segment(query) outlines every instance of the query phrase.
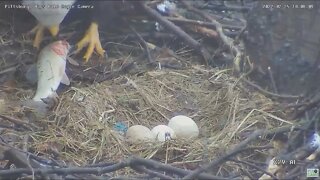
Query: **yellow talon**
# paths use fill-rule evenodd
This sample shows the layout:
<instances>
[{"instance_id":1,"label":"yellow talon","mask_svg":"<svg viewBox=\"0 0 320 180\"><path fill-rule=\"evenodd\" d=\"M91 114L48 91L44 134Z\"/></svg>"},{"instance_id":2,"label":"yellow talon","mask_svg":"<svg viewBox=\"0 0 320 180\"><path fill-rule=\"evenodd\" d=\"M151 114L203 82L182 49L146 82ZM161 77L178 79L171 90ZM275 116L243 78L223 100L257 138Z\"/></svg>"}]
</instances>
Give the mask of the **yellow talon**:
<instances>
[{"instance_id":1,"label":"yellow talon","mask_svg":"<svg viewBox=\"0 0 320 180\"><path fill-rule=\"evenodd\" d=\"M81 50L88 44L88 47L86 52L83 58L85 59L85 62L89 62L88 61L92 55L92 54L94 50L95 49L97 53L103 57L104 55L105 50L102 48L101 43L99 38L98 25L98 24L94 22L93 21L85 34L85 35L77 44L77 53Z\"/></svg>"},{"instance_id":2,"label":"yellow talon","mask_svg":"<svg viewBox=\"0 0 320 180\"><path fill-rule=\"evenodd\" d=\"M48 28L50 32L53 37L57 36L57 35L59 31L59 24L57 25L55 25Z\"/></svg>"},{"instance_id":3,"label":"yellow talon","mask_svg":"<svg viewBox=\"0 0 320 180\"><path fill-rule=\"evenodd\" d=\"M43 37L44 26L40 24L39 24L33 28L30 32L31 33L36 33L35 38L33 42L33 46L37 48L39 48Z\"/></svg>"},{"instance_id":4,"label":"yellow talon","mask_svg":"<svg viewBox=\"0 0 320 180\"><path fill-rule=\"evenodd\" d=\"M42 41L44 32L45 26L44 26L40 24L39 24L33 28L30 32L31 33L35 33L35 37L33 43L33 45L34 47L39 49L41 41ZM51 34L51 35L55 37L58 34L59 30L59 25L54 25L56 26L52 26L48 28Z\"/></svg>"}]
</instances>

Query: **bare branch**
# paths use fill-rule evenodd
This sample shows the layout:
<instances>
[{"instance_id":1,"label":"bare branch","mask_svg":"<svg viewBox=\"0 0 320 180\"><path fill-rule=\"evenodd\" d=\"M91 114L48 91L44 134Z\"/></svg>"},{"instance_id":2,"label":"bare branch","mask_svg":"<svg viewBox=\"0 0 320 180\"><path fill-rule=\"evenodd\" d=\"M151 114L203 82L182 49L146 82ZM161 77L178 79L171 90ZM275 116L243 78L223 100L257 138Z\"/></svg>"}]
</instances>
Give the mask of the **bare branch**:
<instances>
[{"instance_id":1,"label":"bare branch","mask_svg":"<svg viewBox=\"0 0 320 180\"><path fill-rule=\"evenodd\" d=\"M184 179L192 179L196 178L199 174L217 165L223 162L230 157L234 155L243 150L244 147L252 141L254 140L263 134L263 131L259 130L258 130L254 132L248 137L248 138L237 145L230 151L225 154L225 155L218 158L207 165L200 167L194 171L183 178Z\"/></svg>"}]
</instances>

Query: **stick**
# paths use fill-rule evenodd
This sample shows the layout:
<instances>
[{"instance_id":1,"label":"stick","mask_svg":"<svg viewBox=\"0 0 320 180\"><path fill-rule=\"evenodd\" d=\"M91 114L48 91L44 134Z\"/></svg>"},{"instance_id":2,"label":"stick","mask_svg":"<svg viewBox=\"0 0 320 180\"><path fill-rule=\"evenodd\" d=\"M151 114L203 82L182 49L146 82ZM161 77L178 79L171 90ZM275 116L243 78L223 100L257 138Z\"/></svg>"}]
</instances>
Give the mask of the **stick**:
<instances>
[{"instance_id":1,"label":"stick","mask_svg":"<svg viewBox=\"0 0 320 180\"><path fill-rule=\"evenodd\" d=\"M135 34L138 38L142 44L143 48L144 48L147 55L147 56L149 63L150 63L154 64L155 62L153 58L151 56L150 50L146 42L142 37L134 28L130 26L130 28Z\"/></svg>"},{"instance_id":2,"label":"stick","mask_svg":"<svg viewBox=\"0 0 320 180\"><path fill-rule=\"evenodd\" d=\"M169 176L164 175L164 174L152 171L142 166L138 166L136 167L132 167L134 170L143 172L150 175L151 176L160 177L158 178L169 180L173 180L173 178Z\"/></svg>"},{"instance_id":3,"label":"stick","mask_svg":"<svg viewBox=\"0 0 320 180\"><path fill-rule=\"evenodd\" d=\"M254 140L263 134L263 131L259 130L257 130L250 135L247 139L236 145L232 150L228 152L223 156L218 158L207 165L200 167L194 171L183 178L184 179L194 179L201 173L207 170L216 166L221 163L225 160L243 150L244 147L252 141Z\"/></svg>"},{"instance_id":4,"label":"stick","mask_svg":"<svg viewBox=\"0 0 320 180\"><path fill-rule=\"evenodd\" d=\"M232 159L230 160L238 163L241 163L247 165L260 171L263 172L263 173L268 175L274 179L277 179L277 177L271 173L266 171L265 169L249 162L244 161L235 159Z\"/></svg>"},{"instance_id":5,"label":"stick","mask_svg":"<svg viewBox=\"0 0 320 180\"><path fill-rule=\"evenodd\" d=\"M34 125L28 122L23 121L15 118L3 115L0 114L0 118L7 120L17 125L19 125L29 130L33 130L28 126L34 127L33 128L37 129L37 126Z\"/></svg>"},{"instance_id":6,"label":"stick","mask_svg":"<svg viewBox=\"0 0 320 180\"><path fill-rule=\"evenodd\" d=\"M64 175L73 174L91 174L100 175L111 172L128 167L136 168L136 167L141 165L152 168L181 175L186 175L193 171L190 171L174 167L170 165L163 164L159 162L152 160L145 159L136 157L131 157L123 161L106 167L81 167L53 168L37 168L33 169L25 168L21 168L6 170L0 170L0 176L5 177L18 176L24 174L32 174L37 175L41 174L45 175L52 174ZM227 178L223 178L204 173L203 173L198 176L203 179L229 179ZM153 175L157 174L158 173L153 173Z\"/></svg>"},{"instance_id":7,"label":"stick","mask_svg":"<svg viewBox=\"0 0 320 180\"><path fill-rule=\"evenodd\" d=\"M240 72L241 71L240 64L243 54L238 47L235 46L232 39L226 36L223 31L223 27L220 23L210 16L204 13L204 12L193 7L188 3L185 1L180 1L187 9L194 12L198 14L212 23L216 26L216 30L218 33L220 37L220 38L225 45L227 45L227 46L234 55L235 56L234 61L235 67L238 72ZM246 28L246 25L245 26Z\"/></svg>"},{"instance_id":8,"label":"stick","mask_svg":"<svg viewBox=\"0 0 320 180\"><path fill-rule=\"evenodd\" d=\"M170 30L182 39L190 46L196 50L203 58L206 64L208 64L210 63L212 58L209 52L203 47L202 47L200 43L195 40L181 29L181 28L178 27L173 23L163 17L156 11L147 6L143 1L139 2L139 3L144 11L166 28Z\"/></svg>"},{"instance_id":9,"label":"stick","mask_svg":"<svg viewBox=\"0 0 320 180\"><path fill-rule=\"evenodd\" d=\"M301 96L287 95L282 95L273 93L265 90L259 86L251 82L246 79L242 78L242 80L255 88L261 92L266 95L273 96L279 98L293 99L297 99L302 97Z\"/></svg>"},{"instance_id":10,"label":"stick","mask_svg":"<svg viewBox=\"0 0 320 180\"><path fill-rule=\"evenodd\" d=\"M174 167L170 165L161 163L153 160L140 158L138 157L132 157L131 162L132 163L138 165L143 165L148 167L151 168L163 171L170 173L174 173L180 175L180 176L184 176L192 172L193 171L190 171ZM224 178L217 176L212 175L205 173L201 173L200 175L199 173L199 178L204 179L230 179L228 178ZM131 164L130 166L132 166Z\"/></svg>"},{"instance_id":11,"label":"stick","mask_svg":"<svg viewBox=\"0 0 320 180\"><path fill-rule=\"evenodd\" d=\"M216 24L210 22L206 22L197 20L185 19L173 17L167 17L167 19L173 22L178 23L186 23L196 25L205 26L213 28L217 29L216 28ZM225 28L237 30L241 30L243 28L239 26L226 25L222 25L224 29Z\"/></svg>"},{"instance_id":12,"label":"stick","mask_svg":"<svg viewBox=\"0 0 320 180\"><path fill-rule=\"evenodd\" d=\"M71 174L92 174L101 175L105 173L112 172L123 168L128 166L128 162L123 162L117 163L117 164L101 168L102 167L92 167L94 168L86 167L78 167L58 168L39 168L33 169L33 171L35 175L40 174L58 174L62 175ZM32 174L32 170L27 168L18 168L16 169L4 170L0 170L0 176L3 177L26 174Z\"/></svg>"}]
</instances>

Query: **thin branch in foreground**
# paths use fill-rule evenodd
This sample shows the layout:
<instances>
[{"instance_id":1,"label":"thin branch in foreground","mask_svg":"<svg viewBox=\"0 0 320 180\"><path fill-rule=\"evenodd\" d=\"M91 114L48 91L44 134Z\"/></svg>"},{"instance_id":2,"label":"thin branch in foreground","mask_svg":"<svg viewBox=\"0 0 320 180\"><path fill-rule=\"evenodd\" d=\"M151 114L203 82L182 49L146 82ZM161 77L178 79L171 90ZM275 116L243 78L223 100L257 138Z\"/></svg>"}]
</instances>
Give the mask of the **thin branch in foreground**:
<instances>
[{"instance_id":1,"label":"thin branch in foreground","mask_svg":"<svg viewBox=\"0 0 320 180\"><path fill-rule=\"evenodd\" d=\"M5 170L0 170L0 176L3 177L7 177L20 175L25 174L29 174L29 175L33 173L36 175L43 174L56 174L60 175L75 174L90 174L101 175L106 173L111 172L124 168L128 166L128 162L126 161L122 161L124 162L117 163L117 164L106 167L100 168L102 167L92 167L94 168L86 167L87 168L79 167L57 168L34 168L36 169L21 168Z\"/></svg>"},{"instance_id":2,"label":"thin branch in foreground","mask_svg":"<svg viewBox=\"0 0 320 180\"><path fill-rule=\"evenodd\" d=\"M229 158L230 157L242 151L245 146L263 134L263 131L261 130L257 130L251 134L247 139L238 144L230 151L225 154L225 155L218 158L214 160L210 163L204 166L200 167L194 171L183 178L184 179L195 179L201 173L223 162Z\"/></svg>"},{"instance_id":3,"label":"thin branch in foreground","mask_svg":"<svg viewBox=\"0 0 320 180\"><path fill-rule=\"evenodd\" d=\"M167 173L171 173L179 175L184 176L192 172L190 171L174 167L170 165L164 164L153 160L136 157L131 157L123 161L109 166L103 167L66 167L60 168L56 167L34 168L33 169L27 168L21 168L4 170L0 170L0 177L9 177L16 176L14 177L20 176L23 174L32 175L30 174L37 175L47 175L52 174L61 175L84 174L92 174L100 176L107 173L113 172L126 167L130 167L133 169L137 169L137 167L142 167L138 170L142 170L150 175L160 177L160 176L165 177L165 175L162 176L161 174L156 172L152 172L149 169L153 169L166 172ZM198 176L203 179L229 179L216 176L211 175L206 173L203 173ZM140 169L145 167L149 168L147 169Z\"/></svg>"},{"instance_id":4,"label":"thin branch in foreground","mask_svg":"<svg viewBox=\"0 0 320 180\"><path fill-rule=\"evenodd\" d=\"M155 169L160 171L164 171L168 173L172 173L177 174L181 176L184 176L191 173L192 171L182 169L166 164L161 163L157 161L149 159L145 159L138 157L133 157L131 158L133 159L129 160L132 164L130 166L131 168L133 164L138 165L143 165L149 168ZM212 175L207 173L200 173L198 177L202 179L230 179L217 176Z\"/></svg>"},{"instance_id":5,"label":"thin branch in foreground","mask_svg":"<svg viewBox=\"0 0 320 180\"><path fill-rule=\"evenodd\" d=\"M1 115L0 113L0 117L1 119L9 121L17 125L19 125L23 127L28 130L32 130L32 128L36 128L34 129L39 128L33 124L32 124L28 122L26 122L22 120L11 117L5 115Z\"/></svg>"},{"instance_id":6,"label":"thin branch in foreground","mask_svg":"<svg viewBox=\"0 0 320 180\"><path fill-rule=\"evenodd\" d=\"M173 178L169 176L164 175L164 174L158 172L152 171L142 166L138 166L136 167L132 168L137 171L143 172L152 176L161 178L162 179L173 180Z\"/></svg>"},{"instance_id":7,"label":"thin branch in foreground","mask_svg":"<svg viewBox=\"0 0 320 180\"><path fill-rule=\"evenodd\" d=\"M245 161L234 159L230 159L230 160L235 162L244 164L256 169L262 172L263 172L263 173L268 175L274 179L277 179L277 177L271 173L266 171L265 169L256 165Z\"/></svg>"}]
</instances>

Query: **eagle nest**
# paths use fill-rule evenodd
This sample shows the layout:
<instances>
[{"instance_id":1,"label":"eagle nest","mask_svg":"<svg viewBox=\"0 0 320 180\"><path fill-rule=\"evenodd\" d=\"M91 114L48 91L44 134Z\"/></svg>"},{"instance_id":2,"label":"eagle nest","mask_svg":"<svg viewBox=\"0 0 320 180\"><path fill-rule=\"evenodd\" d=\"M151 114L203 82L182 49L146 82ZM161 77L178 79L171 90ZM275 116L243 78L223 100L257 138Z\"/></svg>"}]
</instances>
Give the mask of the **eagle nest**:
<instances>
[{"instance_id":1,"label":"eagle nest","mask_svg":"<svg viewBox=\"0 0 320 180\"><path fill-rule=\"evenodd\" d=\"M60 95L60 102L49 117L38 119L36 123L42 130L22 132L14 132L15 136L14 145L18 147L25 147L39 156L53 159L66 165L84 166L104 162L117 162L133 155L148 159L153 159L166 164L191 170L207 163L212 159L219 157L231 148L245 139L256 129L271 129L291 123L281 118L286 114L274 102L257 91L248 90L248 86L238 79L231 75L231 69L222 70L196 65L191 65L183 70L152 70L134 75L120 76L112 80L94 84L87 87L77 83ZM199 125L200 133L198 138L190 142L175 140L164 143L155 142L150 144L146 143L134 145L127 143L124 135L115 128L115 124L120 122L125 124L129 127L133 125L143 125L151 129L156 125L167 124L169 119L177 114L181 114L191 117ZM242 160L264 162L270 154L268 144L270 140L260 139L248 150L243 153ZM237 162L231 161L214 170L224 174L240 168ZM135 172L128 168L113 172L113 177ZM1 136L12 136L13 131L6 131ZM23 91L27 97L33 93ZM26 141L24 137L30 137Z\"/></svg>"}]
</instances>

